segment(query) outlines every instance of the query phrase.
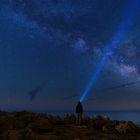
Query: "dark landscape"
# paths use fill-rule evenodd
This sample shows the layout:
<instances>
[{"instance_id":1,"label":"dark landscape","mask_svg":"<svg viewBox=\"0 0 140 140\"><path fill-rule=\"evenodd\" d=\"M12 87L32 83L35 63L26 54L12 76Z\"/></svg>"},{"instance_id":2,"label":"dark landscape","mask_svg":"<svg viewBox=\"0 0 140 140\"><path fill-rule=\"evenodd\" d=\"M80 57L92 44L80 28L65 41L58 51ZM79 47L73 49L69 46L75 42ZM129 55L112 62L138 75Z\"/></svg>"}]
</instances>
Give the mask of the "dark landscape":
<instances>
[{"instance_id":1,"label":"dark landscape","mask_svg":"<svg viewBox=\"0 0 140 140\"><path fill-rule=\"evenodd\" d=\"M63 117L58 116L54 116L40 113L35 113L26 111L18 112L5 112L1 111L0 114L0 140L140 140L140 129L137 125L130 121L123 121L111 120L106 116L95 116L93 117L83 116L82 124L80 126L76 125L76 117L74 114L70 113Z\"/></svg>"},{"instance_id":2,"label":"dark landscape","mask_svg":"<svg viewBox=\"0 0 140 140\"><path fill-rule=\"evenodd\" d=\"M0 0L0 140L140 140L140 47L140 0Z\"/></svg>"}]
</instances>

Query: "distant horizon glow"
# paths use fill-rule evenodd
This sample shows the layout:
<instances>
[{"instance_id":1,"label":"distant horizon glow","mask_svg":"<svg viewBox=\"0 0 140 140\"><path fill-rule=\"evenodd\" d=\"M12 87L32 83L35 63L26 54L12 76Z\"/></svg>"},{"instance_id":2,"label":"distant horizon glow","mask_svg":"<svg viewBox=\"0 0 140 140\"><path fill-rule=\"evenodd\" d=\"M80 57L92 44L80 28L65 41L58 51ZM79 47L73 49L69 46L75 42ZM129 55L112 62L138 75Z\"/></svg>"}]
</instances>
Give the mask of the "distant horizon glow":
<instances>
[{"instance_id":1,"label":"distant horizon glow","mask_svg":"<svg viewBox=\"0 0 140 140\"><path fill-rule=\"evenodd\" d=\"M140 1L138 0L134 0L133 3L131 1L127 9L125 15L124 13L124 17L121 23L118 27L112 39L111 38L111 42L107 45L106 44L104 55L97 67L93 75L92 76L92 77L85 89L83 93L80 97L80 102L83 102L86 97L88 94L93 85L99 76L101 72L105 66L109 57L113 55L113 52L115 48L117 48L118 43L120 42L128 29L128 28L136 14L137 10L139 7Z\"/></svg>"}]
</instances>

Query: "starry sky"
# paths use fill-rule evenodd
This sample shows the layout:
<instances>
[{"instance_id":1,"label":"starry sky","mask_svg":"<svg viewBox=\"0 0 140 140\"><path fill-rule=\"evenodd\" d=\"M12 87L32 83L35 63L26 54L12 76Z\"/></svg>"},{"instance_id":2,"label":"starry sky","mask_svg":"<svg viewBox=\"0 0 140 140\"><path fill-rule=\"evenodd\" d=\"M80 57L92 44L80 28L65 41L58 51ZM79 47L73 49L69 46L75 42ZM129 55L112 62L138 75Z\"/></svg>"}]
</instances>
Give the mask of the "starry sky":
<instances>
[{"instance_id":1,"label":"starry sky","mask_svg":"<svg viewBox=\"0 0 140 140\"><path fill-rule=\"evenodd\" d=\"M49 0L1 0L0 3L0 109L7 110L19 110L23 109L38 110L73 110L79 98L85 89L104 53L104 49L106 45L110 40L117 28L123 18L123 14L128 4L131 0ZM86 110L140 110L140 24L140 10L138 10L123 38L119 43L113 54L109 58L109 60L89 92L89 93L83 104Z\"/></svg>"}]
</instances>

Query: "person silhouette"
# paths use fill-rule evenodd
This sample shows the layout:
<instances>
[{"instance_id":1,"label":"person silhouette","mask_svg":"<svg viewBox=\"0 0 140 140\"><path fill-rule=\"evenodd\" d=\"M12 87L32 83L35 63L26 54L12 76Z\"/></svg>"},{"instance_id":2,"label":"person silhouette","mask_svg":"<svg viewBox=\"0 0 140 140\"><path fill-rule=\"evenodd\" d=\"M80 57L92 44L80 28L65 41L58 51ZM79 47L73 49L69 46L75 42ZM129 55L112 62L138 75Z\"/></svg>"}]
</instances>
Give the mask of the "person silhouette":
<instances>
[{"instance_id":1,"label":"person silhouette","mask_svg":"<svg viewBox=\"0 0 140 140\"><path fill-rule=\"evenodd\" d=\"M82 117L83 111L82 103L79 101L76 107L76 111L77 115L76 122L77 125L81 125L82 121Z\"/></svg>"}]
</instances>

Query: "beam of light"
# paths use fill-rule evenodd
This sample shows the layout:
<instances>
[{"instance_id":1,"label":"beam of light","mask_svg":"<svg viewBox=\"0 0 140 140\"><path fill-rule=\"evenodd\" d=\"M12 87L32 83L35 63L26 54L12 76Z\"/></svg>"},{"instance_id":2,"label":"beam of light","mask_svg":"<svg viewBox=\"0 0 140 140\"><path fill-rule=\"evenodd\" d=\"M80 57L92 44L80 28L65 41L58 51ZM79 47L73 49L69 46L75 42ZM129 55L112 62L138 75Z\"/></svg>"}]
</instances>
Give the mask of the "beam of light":
<instances>
[{"instance_id":1,"label":"beam of light","mask_svg":"<svg viewBox=\"0 0 140 140\"><path fill-rule=\"evenodd\" d=\"M98 93L105 91L113 90L126 88L134 86L138 84L140 84L140 81L136 81L134 82L129 82L122 84L110 87L108 87L100 89L96 89L96 92L100 92ZM70 100L79 96L78 94L73 94L73 95L64 97L59 99L63 100ZM94 100L99 98L100 96L98 98L96 97L88 99L85 100L85 102L90 100Z\"/></svg>"},{"instance_id":2,"label":"beam of light","mask_svg":"<svg viewBox=\"0 0 140 140\"><path fill-rule=\"evenodd\" d=\"M107 62L110 56L113 55L113 52L116 47L117 49L118 44L123 38L123 37L128 29L128 28L135 16L137 12L137 11L140 7L140 0L130 0L130 4L129 4L127 9L125 13L124 14L122 22L121 22L117 28L117 29L110 42L110 43L105 46L105 49L103 57L98 65L96 70L92 76L92 77L88 84L83 93L80 97L80 101L83 102L83 101L89 92L92 86L95 82L97 78L98 78L100 74Z\"/></svg>"},{"instance_id":3,"label":"beam of light","mask_svg":"<svg viewBox=\"0 0 140 140\"><path fill-rule=\"evenodd\" d=\"M98 91L101 93L103 89L104 92L105 91L112 90L125 88L130 87L132 86L140 83L140 81L135 81L137 82L131 82L120 85L119 85L112 87L104 88ZM100 100L98 99L103 100L106 98L103 96L98 96L100 95L93 97L94 98L89 98L83 101L85 102L94 101L92 100L96 101L94 100Z\"/></svg>"}]
</instances>

